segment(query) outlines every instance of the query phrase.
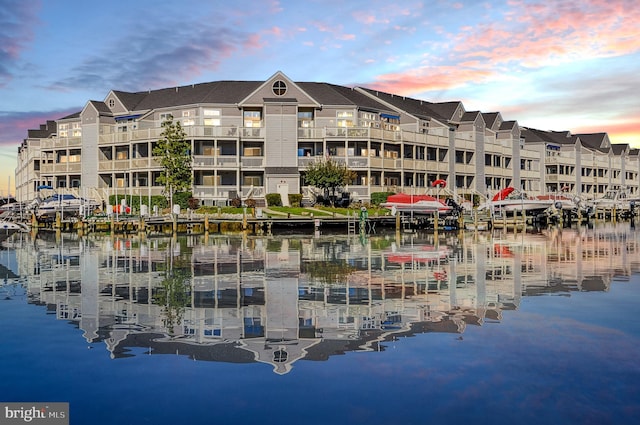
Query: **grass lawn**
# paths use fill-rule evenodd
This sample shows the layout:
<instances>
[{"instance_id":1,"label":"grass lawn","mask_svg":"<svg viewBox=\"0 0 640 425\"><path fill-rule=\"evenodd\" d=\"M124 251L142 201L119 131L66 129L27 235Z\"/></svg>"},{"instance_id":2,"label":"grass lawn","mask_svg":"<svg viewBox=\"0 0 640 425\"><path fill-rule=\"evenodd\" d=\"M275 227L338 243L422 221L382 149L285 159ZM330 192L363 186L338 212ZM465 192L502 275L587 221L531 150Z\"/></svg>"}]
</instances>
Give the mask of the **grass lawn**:
<instances>
[{"instance_id":1,"label":"grass lawn","mask_svg":"<svg viewBox=\"0 0 640 425\"><path fill-rule=\"evenodd\" d=\"M268 207L269 210L280 212L284 214L289 214L299 216L311 216L312 213L314 217L324 216L325 217L332 216L333 211L329 211L321 212L311 209L300 207L277 207Z\"/></svg>"}]
</instances>

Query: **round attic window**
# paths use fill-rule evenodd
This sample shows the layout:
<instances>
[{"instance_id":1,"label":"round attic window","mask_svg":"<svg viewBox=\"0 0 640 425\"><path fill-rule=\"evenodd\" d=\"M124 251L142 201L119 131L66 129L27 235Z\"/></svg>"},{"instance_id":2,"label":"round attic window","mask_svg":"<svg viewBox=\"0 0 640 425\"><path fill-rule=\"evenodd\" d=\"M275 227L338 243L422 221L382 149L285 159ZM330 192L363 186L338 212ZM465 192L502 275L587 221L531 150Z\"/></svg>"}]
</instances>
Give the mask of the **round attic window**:
<instances>
[{"instance_id":1,"label":"round attic window","mask_svg":"<svg viewBox=\"0 0 640 425\"><path fill-rule=\"evenodd\" d=\"M286 93L287 89L286 84L284 81L278 80L276 81L275 81L272 87L273 93L277 96L282 96Z\"/></svg>"}]
</instances>

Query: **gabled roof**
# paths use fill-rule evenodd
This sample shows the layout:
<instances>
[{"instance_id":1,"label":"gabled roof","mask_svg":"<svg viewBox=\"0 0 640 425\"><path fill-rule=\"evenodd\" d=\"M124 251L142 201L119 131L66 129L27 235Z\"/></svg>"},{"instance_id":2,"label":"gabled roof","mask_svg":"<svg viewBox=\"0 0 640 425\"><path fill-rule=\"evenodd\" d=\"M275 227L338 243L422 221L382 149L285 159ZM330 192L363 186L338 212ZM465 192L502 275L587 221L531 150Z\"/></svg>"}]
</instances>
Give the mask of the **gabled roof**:
<instances>
[{"instance_id":1,"label":"gabled roof","mask_svg":"<svg viewBox=\"0 0 640 425\"><path fill-rule=\"evenodd\" d=\"M458 101L449 101L451 102L432 103L430 107L431 109L449 121L458 122L458 117L454 116L455 113L462 104L462 102ZM463 109L464 112L464 106Z\"/></svg>"},{"instance_id":2,"label":"gabled roof","mask_svg":"<svg viewBox=\"0 0 640 425\"><path fill-rule=\"evenodd\" d=\"M500 124L499 129L500 130L512 130L516 127L518 127L517 121L513 120L508 120L510 121L504 121Z\"/></svg>"},{"instance_id":3,"label":"gabled roof","mask_svg":"<svg viewBox=\"0 0 640 425\"><path fill-rule=\"evenodd\" d=\"M578 134L575 136L579 137L584 146L605 153L611 152L611 146L609 142L607 133L590 133L588 134Z\"/></svg>"},{"instance_id":4,"label":"gabled roof","mask_svg":"<svg viewBox=\"0 0 640 425\"><path fill-rule=\"evenodd\" d=\"M611 144L611 149L614 154L619 156L629 151L629 144L623 143L619 143L621 144Z\"/></svg>"},{"instance_id":5,"label":"gabled roof","mask_svg":"<svg viewBox=\"0 0 640 425\"><path fill-rule=\"evenodd\" d=\"M480 117L484 120L480 111L469 111L465 112L460 120L462 122L474 122Z\"/></svg>"},{"instance_id":6,"label":"gabled roof","mask_svg":"<svg viewBox=\"0 0 640 425\"><path fill-rule=\"evenodd\" d=\"M94 106L94 107L98 112L100 116L111 116L113 115L111 111L105 103L101 101L90 101L89 103Z\"/></svg>"},{"instance_id":7,"label":"gabled roof","mask_svg":"<svg viewBox=\"0 0 640 425\"><path fill-rule=\"evenodd\" d=\"M133 93L114 90L113 92L127 110L132 111L137 110L136 106L143 100L145 96L144 92ZM149 94L149 92L146 93Z\"/></svg>"},{"instance_id":8,"label":"gabled roof","mask_svg":"<svg viewBox=\"0 0 640 425\"><path fill-rule=\"evenodd\" d=\"M482 113L482 115L488 129L493 129L495 123L496 123L497 118L501 116L499 112L492 112L490 113Z\"/></svg>"}]
</instances>

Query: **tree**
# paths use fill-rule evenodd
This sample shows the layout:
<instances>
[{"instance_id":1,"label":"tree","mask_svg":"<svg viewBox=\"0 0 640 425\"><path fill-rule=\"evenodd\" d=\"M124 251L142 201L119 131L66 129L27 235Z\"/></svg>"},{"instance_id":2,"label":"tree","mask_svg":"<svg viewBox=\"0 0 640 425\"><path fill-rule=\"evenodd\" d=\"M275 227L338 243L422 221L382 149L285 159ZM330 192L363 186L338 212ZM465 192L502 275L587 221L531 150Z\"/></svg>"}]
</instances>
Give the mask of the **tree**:
<instances>
[{"instance_id":1,"label":"tree","mask_svg":"<svg viewBox=\"0 0 640 425\"><path fill-rule=\"evenodd\" d=\"M183 130L179 121L174 122L172 117L171 117L162 123L163 130L157 143L153 149L153 155L160 158L160 163L165 171L157 178L157 182L164 185L164 193L168 200L172 199L174 193L186 191L190 190L193 181L192 168L192 161L190 151L191 146L189 141L186 140L186 134Z\"/></svg>"},{"instance_id":2,"label":"tree","mask_svg":"<svg viewBox=\"0 0 640 425\"><path fill-rule=\"evenodd\" d=\"M190 295L189 276L188 272L183 269L177 269L175 270L166 270L164 279L154 296L155 303L162 306L163 316L163 324L168 331L170 335L174 334L175 326L181 325L186 308L190 302Z\"/></svg>"},{"instance_id":3,"label":"tree","mask_svg":"<svg viewBox=\"0 0 640 425\"><path fill-rule=\"evenodd\" d=\"M322 189L325 195L327 199L330 191L335 201L335 196L336 190L348 184L356 178L356 172L347 169L346 165L338 163L328 158L326 161L317 162L309 165L304 177L307 184Z\"/></svg>"}]
</instances>

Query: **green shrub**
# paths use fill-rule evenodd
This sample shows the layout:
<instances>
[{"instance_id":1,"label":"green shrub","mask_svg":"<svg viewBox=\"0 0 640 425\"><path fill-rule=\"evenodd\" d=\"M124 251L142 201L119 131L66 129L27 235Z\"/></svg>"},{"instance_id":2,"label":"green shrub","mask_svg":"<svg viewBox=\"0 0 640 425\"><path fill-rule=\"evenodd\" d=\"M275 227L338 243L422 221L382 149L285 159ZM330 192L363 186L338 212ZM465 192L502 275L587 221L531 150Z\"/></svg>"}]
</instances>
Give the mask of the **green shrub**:
<instances>
[{"instance_id":1,"label":"green shrub","mask_svg":"<svg viewBox=\"0 0 640 425\"><path fill-rule=\"evenodd\" d=\"M270 193L266 195L266 198L267 206L282 206L281 194L277 193Z\"/></svg>"},{"instance_id":2,"label":"green shrub","mask_svg":"<svg viewBox=\"0 0 640 425\"><path fill-rule=\"evenodd\" d=\"M189 199L193 197L191 192L175 192L172 200L174 204L179 204L181 209L185 209L189 208Z\"/></svg>"},{"instance_id":3,"label":"green shrub","mask_svg":"<svg viewBox=\"0 0 640 425\"><path fill-rule=\"evenodd\" d=\"M126 204L136 211L140 211L140 204L149 206L149 196L133 196L121 194L117 195L117 198L114 194L109 196L108 204L113 205L120 205L122 199L126 199ZM161 209L167 208L168 204L166 198L161 195L155 195L151 197L151 208L157 205Z\"/></svg>"},{"instance_id":4,"label":"green shrub","mask_svg":"<svg viewBox=\"0 0 640 425\"><path fill-rule=\"evenodd\" d=\"M394 192L375 192L371 194L371 203L374 205L378 205L383 202L386 202L388 196L395 194Z\"/></svg>"},{"instance_id":5,"label":"green shrub","mask_svg":"<svg viewBox=\"0 0 640 425\"><path fill-rule=\"evenodd\" d=\"M301 205L302 200L303 196L302 194L288 194L288 197L290 206L295 207L300 207Z\"/></svg>"}]
</instances>

